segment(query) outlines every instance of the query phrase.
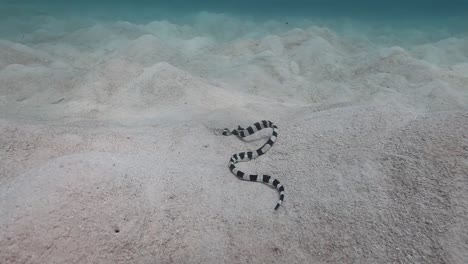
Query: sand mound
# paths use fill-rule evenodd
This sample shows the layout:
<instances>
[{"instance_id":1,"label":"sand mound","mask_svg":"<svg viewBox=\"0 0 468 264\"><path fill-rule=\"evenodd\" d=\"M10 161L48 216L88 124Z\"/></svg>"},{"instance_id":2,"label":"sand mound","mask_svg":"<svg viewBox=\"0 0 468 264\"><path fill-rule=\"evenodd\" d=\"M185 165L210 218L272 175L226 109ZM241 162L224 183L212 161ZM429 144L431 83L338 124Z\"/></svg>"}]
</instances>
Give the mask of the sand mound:
<instances>
[{"instance_id":1,"label":"sand mound","mask_svg":"<svg viewBox=\"0 0 468 264\"><path fill-rule=\"evenodd\" d=\"M0 70L7 66L11 64L32 65L32 66L43 65L48 65L50 62L50 58L45 54L27 46L19 43L15 43L10 41L0 40Z\"/></svg>"},{"instance_id":2,"label":"sand mound","mask_svg":"<svg viewBox=\"0 0 468 264\"><path fill-rule=\"evenodd\" d=\"M136 107L179 107L184 105L195 106L202 108L215 109L220 107L237 106L241 106L243 103L240 97L231 95L232 94L222 89L210 85L202 79L193 76L166 63L158 63L145 69L142 73L128 84L125 91L125 95L121 95L123 100L127 100L127 98L134 98L131 104Z\"/></svg>"},{"instance_id":3,"label":"sand mound","mask_svg":"<svg viewBox=\"0 0 468 264\"><path fill-rule=\"evenodd\" d=\"M54 68L39 66L27 66L19 64L11 64L0 71L0 95L6 96L10 100L18 102L21 104L49 104L66 97L69 92L73 91L74 79L74 72L67 69Z\"/></svg>"},{"instance_id":4,"label":"sand mound","mask_svg":"<svg viewBox=\"0 0 468 264\"><path fill-rule=\"evenodd\" d=\"M148 66L159 62L163 62L170 61L177 53L175 48L170 46L170 44L165 42L159 38L153 35L146 34L136 39L131 41L128 45L121 49L116 52L115 56L119 57L122 56L132 61L140 63L145 66Z\"/></svg>"},{"instance_id":5,"label":"sand mound","mask_svg":"<svg viewBox=\"0 0 468 264\"><path fill-rule=\"evenodd\" d=\"M412 48L412 53L416 55L418 58L437 64L450 65L456 63L460 63L468 61L468 39L466 38L462 39L458 38L447 38L449 39L444 39L435 43L428 43L418 46Z\"/></svg>"},{"instance_id":6,"label":"sand mound","mask_svg":"<svg viewBox=\"0 0 468 264\"><path fill-rule=\"evenodd\" d=\"M171 23L167 21L153 21L143 26L145 27L143 28L152 34L160 37L164 39L183 39L189 36L197 35L193 33L191 27L187 25L178 25Z\"/></svg>"}]
</instances>

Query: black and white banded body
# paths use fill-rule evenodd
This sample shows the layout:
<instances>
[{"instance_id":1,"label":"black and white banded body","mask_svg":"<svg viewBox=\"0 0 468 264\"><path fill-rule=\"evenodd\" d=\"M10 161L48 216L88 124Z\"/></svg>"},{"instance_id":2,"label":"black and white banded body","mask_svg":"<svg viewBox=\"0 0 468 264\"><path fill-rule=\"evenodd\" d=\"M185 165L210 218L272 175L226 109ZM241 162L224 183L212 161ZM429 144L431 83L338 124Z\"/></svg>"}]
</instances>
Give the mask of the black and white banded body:
<instances>
[{"instance_id":1,"label":"black and white banded body","mask_svg":"<svg viewBox=\"0 0 468 264\"><path fill-rule=\"evenodd\" d=\"M268 175L263 175L249 174L245 173L238 169L235 165L238 162L244 162L249 161L258 157L266 153L273 145L276 142L278 134L278 127L270 121L262 120L264 121L257 122L245 129L240 126L238 128L231 131L227 128L223 130L223 135L227 136L231 135L235 135L241 138L249 136L263 129L268 128L272 128L272 134L268 141L261 147L255 151L250 151L234 154L231 158L229 162L229 167L232 173L241 179L251 181L261 182L274 187L278 190L279 194L279 200L276 205L274 209L276 210L280 207L284 200L284 186L276 179Z\"/></svg>"}]
</instances>

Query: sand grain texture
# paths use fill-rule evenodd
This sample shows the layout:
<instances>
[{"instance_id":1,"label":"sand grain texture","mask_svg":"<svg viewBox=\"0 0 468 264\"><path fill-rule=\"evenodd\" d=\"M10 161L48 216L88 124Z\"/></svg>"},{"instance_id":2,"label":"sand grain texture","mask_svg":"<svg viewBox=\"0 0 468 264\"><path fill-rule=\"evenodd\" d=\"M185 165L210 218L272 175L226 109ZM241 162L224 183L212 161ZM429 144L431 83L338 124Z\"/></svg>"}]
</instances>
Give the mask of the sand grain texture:
<instances>
[{"instance_id":1,"label":"sand grain texture","mask_svg":"<svg viewBox=\"0 0 468 264\"><path fill-rule=\"evenodd\" d=\"M0 263L221 263L468 263L468 73L466 37L414 44L402 42L400 46L385 46L369 36L345 37L329 28L312 26L305 21L286 29L273 21L263 23L239 20L225 15L201 13L192 25L178 25L163 20L141 25L128 22L103 23L72 30L55 31L53 25L66 30L65 21L50 19L48 25L25 34L21 43L14 38L0 40ZM277 211L272 210L278 198L276 191L262 184L239 181L227 168L231 154L262 146L264 139L258 137L245 141L220 135L219 129L246 126L263 119L272 120L279 128L278 142L260 159L238 165L242 170L273 175L286 186L285 204ZM234 30L220 31L220 23L226 23Z\"/></svg>"}]
</instances>

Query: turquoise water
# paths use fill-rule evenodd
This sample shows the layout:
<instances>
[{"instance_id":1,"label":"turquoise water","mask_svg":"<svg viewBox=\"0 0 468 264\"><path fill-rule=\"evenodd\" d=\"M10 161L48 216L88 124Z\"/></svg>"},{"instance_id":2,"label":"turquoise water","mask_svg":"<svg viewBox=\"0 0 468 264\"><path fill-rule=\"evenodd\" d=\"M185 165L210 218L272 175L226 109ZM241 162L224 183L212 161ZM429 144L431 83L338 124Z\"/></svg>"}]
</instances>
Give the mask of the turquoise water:
<instances>
[{"instance_id":1,"label":"turquoise water","mask_svg":"<svg viewBox=\"0 0 468 264\"><path fill-rule=\"evenodd\" d=\"M328 27L338 32L344 28L348 28L351 24L377 31L381 28L391 28L395 31L409 28L433 33L434 40L467 34L468 20L468 0L457 0L443 1L439 0L417 1L379 1L359 0L355 1L341 0L268 0L250 1L192 0L152 1L148 0L130 1L74 1L56 0L50 1L28 0L21 1L13 0L0 0L0 38L18 38L19 35L36 30L42 26L46 17L65 21L74 19L77 27L83 26L84 21L78 22L78 18L86 18L104 21L125 21L142 24L160 20L166 20L172 23L181 24L193 24L196 16L202 12L229 14L240 19L247 19L253 21L265 21L270 19L284 23L292 27L301 27L305 25L296 22L305 19L318 21L316 25ZM87 27L94 22L88 21Z\"/></svg>"},{"instance_id":2,"label":"turquoise water","mask_svg":"<svg viewBox=\"0 0 468 264\"><path fill-rule=\"evenodd\" d=\"M164 1L160 0L116 1L74 1L58 0L50 1L28 0L1 0L1 10L3 16L12 16L22 14L34 14L59 15L69 14L82 15L91 15L116 19L143 20L150 20L163 17L167 19L176 14L188 14L201 11L218 12L269 17L294 16L313 17L345 17L357 19L373 19L400 20L428 19L428 23L431 23L430 19L441 19L466 18L468 14L468 0L454 0L444 1L440 0L410 1L358 0L354 1L344 0L269 0L250 1L242 0L233 1L211 0L180 0Z\"/></svg>"},{"instance_id":3,"label":"turquoise water","mask_svg":"<svg viewBox=\"0 0 468 264\"><path fill-rule=\"evenodd\" d=\"M357 1L339 0L267 0L251 1L241 0L233 1L211 0L195 0L149 1L151 0L125 1L71 1L61 0L47 1L31 0L27 1L7 0L3 0L1 5L20 6L28 6L40 9L44 12L60 9L70 11L75 9L79 11L104 8L108 11L116 11L120 9L125 8L130 11L140 8L163 8L175 10L192 11L237 12L255 14L306 15L334 16L341 15L356 17L393 17L416 16L421 17L460 16L467 15L468 11L468 0L454 0L444 1L440 0L414 1L355 0Z\"/></svg>"}]
</instances>

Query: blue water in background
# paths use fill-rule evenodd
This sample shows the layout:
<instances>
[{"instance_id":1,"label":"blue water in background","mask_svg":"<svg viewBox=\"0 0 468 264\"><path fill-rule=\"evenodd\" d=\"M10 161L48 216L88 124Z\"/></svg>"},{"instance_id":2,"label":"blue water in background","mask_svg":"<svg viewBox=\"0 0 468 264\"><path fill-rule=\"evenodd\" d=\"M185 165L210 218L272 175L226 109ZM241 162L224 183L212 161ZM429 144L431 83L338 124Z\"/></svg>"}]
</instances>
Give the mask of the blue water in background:
<instances>
[{"instance_id":1,"label":"blue water in background","mask_svg":"<svg viewBox=\"0 0 468 264\"><path fill-rule=\"evenodd\" d=\"M254 1L246 0L166 0L98 0L94 1L84 0L80 1L58 0L0 0L3 9L7 6L12 7L17 6L16 12L36 10L36 11L54 15L61 12L68 13L78 12L99 14L110 17L133 18L139 18L134 12L139 10L144 18L151 19L151 12L146 9L162 9L183 12L197 12L201 11L218 12L238 13L254 15L270 15L274 16L283 15L318 16L344 16L356 18L409 18L452 17L456 16L463 17L468 15L468 0L410 0L406 1L398 0L352 0L258 0Z\"/></svg>"},{"instance_id":2,"label":"blue water in background","mask_svg":"<svg viewBox=\"0 0 468 264\"><path fill-rule=\"evenodd\" d=\"M247 0L147 0L98 0L94 1L86 0L79 1L57 0L0 0L0 24L0 36L13 32L30 31L30 25L26 26L27 22L24 18L31 16L49 16L61 19L66 19L70 16L84 16L102 20L117 21L128 21L132 23L146 23L157 20L166 20L173 23L191 23L190 16L203 11L215 13L224 13L236 16L246 16L250 19L266 20L271 19L287 23L291 17L302 18L323 18L332 21L342 19L348 19L359 20L365 23L379 23L379 25L423 28L428 27L442 27L453 34L464 33L468 32L468 0L396 0L392 1L384 0L260 0L253 1ZM22 22L15 21L15 17L24 17Z\"/></svg>"}]
</instances>

